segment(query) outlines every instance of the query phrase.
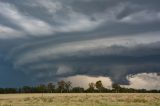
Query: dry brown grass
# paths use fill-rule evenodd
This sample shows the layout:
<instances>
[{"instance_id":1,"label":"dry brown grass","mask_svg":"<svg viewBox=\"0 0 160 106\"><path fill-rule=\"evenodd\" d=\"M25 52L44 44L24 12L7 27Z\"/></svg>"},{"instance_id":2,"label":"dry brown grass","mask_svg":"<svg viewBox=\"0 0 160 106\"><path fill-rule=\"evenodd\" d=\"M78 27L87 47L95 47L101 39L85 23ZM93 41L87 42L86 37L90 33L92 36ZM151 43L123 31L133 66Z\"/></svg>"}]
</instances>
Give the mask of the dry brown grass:
<instances>
[{"instance_id":1,"label":"dry brown grass","mask_svg":"<svg viewBox=\"0 0 160 106\"><path fill-rule=\"evenodd\" d=\"M81 94L77 94L73 93L75 94L8 94L0 95L0 106L160 106L160 94L135 94L137 93L130 94L126 94L122 93L118 94L109 93L103 94L84 94L86 93Z\"/></svg>"}]
</instances>

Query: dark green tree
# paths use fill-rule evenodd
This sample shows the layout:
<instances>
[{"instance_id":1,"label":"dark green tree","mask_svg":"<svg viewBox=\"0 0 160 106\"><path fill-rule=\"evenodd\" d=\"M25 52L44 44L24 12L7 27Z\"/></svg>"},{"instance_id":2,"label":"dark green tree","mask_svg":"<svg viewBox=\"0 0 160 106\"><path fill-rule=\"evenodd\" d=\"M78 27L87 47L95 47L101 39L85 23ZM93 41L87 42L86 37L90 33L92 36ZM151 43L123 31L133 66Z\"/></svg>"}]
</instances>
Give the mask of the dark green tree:
<instances>
[{"instance_id":1,"label":"dark green tree","mask_svg":"<svg viewBox=\"0 0 160 106\"><path fill-rule=\"evenodd\" d=\"M30 86L23 86L22 88L22 92L25 93L30 93L32 89Z\"/></svg>"},{"instance_id":2,"label":"dark green tree","mask_svg":"<svg viewBox=\"0 0 160 106\"><path fill-rule=\"evenodd\" d=\"M119 92L121 88L119 84L113 83L112 86L113 90L117 93L119 93Z\"/></svg>"},{"instance_id":3,"label":"dark green tree","mask_svg":"<svg viewBox=\"0 0 160 106\"><path fill-rule=\"evenodd\" d=\"M99 92L101 92L104 88L102 83L103 82L99 80L99 81L96 82L95 85Z\"/></svg>"},{"instance_id":4,"label":"dark green tree","mask_svg":"<svg viewBox=\"0 0 160 106\"><path fill-rule=\"evenodd\" d=\"M78 87L74 87L73 89L72 87L72 92L75 93L83 93L85 91L84 88Z\"/></svg>"},{"instance_id":5,"label":"dark green tree","mask_svg":"<svg viewBox=\"0 0 160 106\"><path fill-rule=\"evenodd\" d=\"M54 83L48 83L47 88L47 92L52 93L55 91L55 85L52 84Z\"/></svg>"},{"instance_id":6,"label":"dark green tree","mask_svg":"<svg viewBox=\"0 0 160 106\"><path fill-rule=\"evenodd\" d=\"M45 93L46 91L46 86L44 84L40 84L37 88L37 90L41 93Z\"/></svg>"},{"instance_id":7,"label":"dark green tree","mask_svg":"<svg viewBox=\"0 0 160 106\"><path fill-rule=\"evenodd\" d=\"M92 93L93 93L95 89L95 83L92 82L88 84L89 86L88 91Z\"/></svg>"}]
</instances>

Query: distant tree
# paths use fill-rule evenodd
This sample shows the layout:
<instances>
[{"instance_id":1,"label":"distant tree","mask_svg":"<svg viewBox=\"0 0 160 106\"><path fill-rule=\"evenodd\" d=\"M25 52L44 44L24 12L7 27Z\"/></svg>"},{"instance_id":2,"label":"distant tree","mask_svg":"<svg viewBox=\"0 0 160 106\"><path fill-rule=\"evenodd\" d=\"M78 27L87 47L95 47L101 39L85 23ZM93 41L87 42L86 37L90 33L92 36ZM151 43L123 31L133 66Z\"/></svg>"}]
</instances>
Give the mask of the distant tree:
<instances>
[{"instance_id":1,"label":"distant tree","mask_svg":"<svg viewBox=\"0 0 160 106\"><path fill-rule=\"evenodd\" d=\"M73 84L69 81L65 82L65 87L67 91L68 93L69 91L70 90L72 86L70 85Z\"/></svg>"},{"instance_id":2,"label":"distant tree","mask_svg":"<svg viewBox=\"0 0 160 106\"><path fill-rule=\"evenodd\" d=\"M51 84L53 83L48 83L47 87L47 91L50 93L53 93L55 89L55 85Z\"/></svg>"},{"instance_id":3,"label":"distant tree","mask_svg":"<svg viewBox=\"0 0 160 106\"><path fill-rule=\"evenodd\" d=\"M102 80L101 82L100 80L96 82L95 85L99 92L101 92L102 91L104 87L103 88Z\"/></svg>"},{"instance_id":4,"label":"distant tree","mask_svg":"<svg viewBox=\"0 0 160 106\"><path fill-rule=\"evenodd\" d=\"M41 93L45 93L46 91L46 86L44 84L40 84L38 87L39 92Z\"/></svg>"},{"instance_id":5,"label":"distant tree","mask_svg":"<svg viewBox=\"0 0 160 106\"><path fill-rule=\"evenodd\" d=\"M75 93L83 93L84 92L84 88L78 87L74 87L73 89L72 87L72 92Z\"/></svg>"},{"instance_id":6,"label":"distant tree","mask_svg":"<svg viewBox=\"0 0 160 106\"><path fill-rule=\"evenodd\" d=\"M5 88L4 91L4 93L16 93L17 92L16 88Z\"/></svg>"},{"instance_id":7,"label":"distant tree","mask_svg":"<svg viewBox=\"0 0 160 106\"><path fill-rule=\"evenodd\" d=\"M95 88L95 83L92 82L88 84L89 86L88 90L93 93Z\"/></svg>"},{"instance_id":8,"label":"distant tree","mask_svg":"<svg viewBox=\"0 0 160 106\"><path fill-rule=\"evenodd\" d=\"M25 93L30 93L31 91L31 87L29 86L23 86L22 88L22 92Z\"/></svg>"},{"instance_id":9,"label":"distant tree","mask_svg":"<svg viewBox=\"0 0 160 106\"><path fill-rule=\"evenodd\" d=\"M53 93L51 92L56 92L57 89L57 92L65 93L66 92L81 93L86 92L86 93L103 92L108 93L112 92L121 93L160 93L160 90L152 89L154 90L139 89L129 88L121 87L119 84L113 83L112 86L113 89L108 89L103 87L103 85L101 81L98 81L95 83L92 82L88 84L89 88L86 90L83 89L85 88L77 87L73 87L73 88L71 87L72 83L70 81L66 82L62 80L62 81L57 82L57 83L58 86L56 90L55 87L56 85L51 84L53 83L49 83L46 85L42 84L37 86L24 86L20 88L0 88L0 94L15 93L42 93L42 97L43 95L43 93L49 93L47 92ZM95 88L95 87L98 89L97 91Z\"/></svg>"},{"instance_id":10,"label":"distant tree","mask_svg":"<svg viewBox=\"0 0 160 106\"><path fill-rule=\"evenodd\" d=\"M4 89L2 88L0 88L0 94L3 94L4 93Z\"/></svg>"},{"instance_id":11,"label":"distant tree","mask_svg":"<svg viewBox=\"0 0 160 106\"><path fill-rule=\"evenodd\" d=\"M119 84L114 83L113 82L112 87L116 92L116 93L120 93L119 92L121 88Z\"/></svg>"},{"instance_id":12,"label":"distant tree","mask_svg":"<svg viewBox=\"0 0 160 106\"><path fill-rule=\"evenodd\" d=\"M145 89L140 89L141 94L142 93L146 93L148 91Z\"/></svg>"},{"instance_id":13,"label":"distant tree","mask_svg":"<svg viewBox=\"0 0 160 106\"><path fill-rule=\"evenodd\" d=\"M65 89L65 81L61 80L63 81L60 81L56 84L58 84L58 90L60 90L61 94Z\"/></svg>"}]
</instances>

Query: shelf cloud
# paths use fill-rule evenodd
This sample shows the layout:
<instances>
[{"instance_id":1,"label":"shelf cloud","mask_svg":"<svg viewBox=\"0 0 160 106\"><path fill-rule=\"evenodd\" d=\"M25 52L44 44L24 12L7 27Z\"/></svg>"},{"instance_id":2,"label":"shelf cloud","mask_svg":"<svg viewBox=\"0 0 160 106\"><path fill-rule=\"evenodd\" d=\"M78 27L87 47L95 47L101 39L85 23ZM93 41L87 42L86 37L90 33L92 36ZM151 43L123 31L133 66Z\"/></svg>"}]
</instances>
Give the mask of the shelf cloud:
<instances>
[{"instance_id":1,"label":"shelf cloud","mask_svg":"<svg viewBox=\"0 0 160 106\"><path fill-rule=\"evenodd\" d=\"M0 82L2 87L27 85L53 81L57 81L61 79L78 80L82 78L86 79L88 78L94 81L99 79L104 80L105 83L118 83L128 87L141 88L145 87L148 89L159 89L159 84L157 83L159 81L160 65L160 13L159 0L133 0L76 0L33 0L22 1L12 0L1 0L0 3L0 68ZM151 87L146 84L148 82L155 82L154 85ZM143 81L136 84L135 81ZM132 78L128 78L128 76L135 76ZM9 84L11 80L13 83ZM86 86L84 82L83 85Z\"/></svg>"}]
</instances>

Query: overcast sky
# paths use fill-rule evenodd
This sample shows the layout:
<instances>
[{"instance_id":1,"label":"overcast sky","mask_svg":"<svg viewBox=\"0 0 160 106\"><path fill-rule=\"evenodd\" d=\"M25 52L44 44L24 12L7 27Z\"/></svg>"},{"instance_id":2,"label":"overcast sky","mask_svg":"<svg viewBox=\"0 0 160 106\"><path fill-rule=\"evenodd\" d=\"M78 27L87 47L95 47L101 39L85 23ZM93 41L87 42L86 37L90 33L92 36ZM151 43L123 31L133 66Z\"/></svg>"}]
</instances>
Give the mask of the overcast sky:
<instances>
[{"instance_id":1,"label":"overcast sky","mask_svg":"<svg viewBox=\"0 0 160 106\"><path fill-rule=\"evenodd\" d=\"M62 79L70 80L74 80L74 85L81 86L76 84L76 82L82 79L82 86L88 86L85 84L87 79L92 81L98 80L104 80L104 85L108 86L112 83L118 83L127 86L137 88L156 89L160 89L160 75L160 7L160 0L0 0L0 87L14 87L26 85L31 85L49 82L55 82Z\"/></svg>"}]
</instances>

